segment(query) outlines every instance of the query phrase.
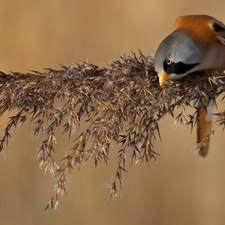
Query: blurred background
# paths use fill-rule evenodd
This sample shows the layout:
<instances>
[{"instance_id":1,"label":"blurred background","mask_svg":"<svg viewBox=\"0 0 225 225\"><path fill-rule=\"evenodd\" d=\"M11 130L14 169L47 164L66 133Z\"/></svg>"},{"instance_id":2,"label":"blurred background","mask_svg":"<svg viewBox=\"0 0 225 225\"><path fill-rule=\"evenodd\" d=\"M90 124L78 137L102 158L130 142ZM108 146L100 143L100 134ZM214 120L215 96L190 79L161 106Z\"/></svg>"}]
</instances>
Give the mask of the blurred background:
<instances>
[{"instance_id":1,"label":"blurred background","mask_svg":"<svg viewBox=\"0 0 225 225\"><path fill-rule=\"evenodd\" d=\"M107 204L108 196L104 188L104 183L109 182L116 169L118 147L111 150L109 166L99 165L96 169L93 163L89 162L82 166L80 172L73 170L68 189L69 198L61 197L58 210L44 215L44 209L51 196L55 179L38 168L35 157L41 140L31 137L31 126L28 122L18 129L13 129L12 135L13 140L8 148L7 158L0 157L0 216L1 224L44 224L89 224L96 225L127 224L131 225L140 224L170 225L203 224L225 224L225 155L222 129L218 129L212 140L209 154L205 159L193 153L196 140L196 131L190 132L190 128L174 128L172 119L168 117L163 122L161 129L162 142L157 141L155 147L161 156L157 158L158 163L152 163L151 168L142 164L138 164L134 166L127 165L128 172L125 177L123 187L122 196ZM0 0L0 70L6 73L10 71L25 72L29 70L36 70L41 71L47 67L59 69L61 64L72 65L79 60L88 60L97 65L106 67L109 63L125 53L130 55L132 51L138 53L139 48L143 53L154 54L160 42L169 34L177 17L181 15L192 14L207 14L225 22L225 0L174 0L170 1L160 0L115 0L111 1L105 0ZM59 131L56 158L61 159L72 145L68 139L67 135L61 136ZM3 116L0 125L2 132L7 123L7 119L13 112Z\"/></svg>"}]
</instances>

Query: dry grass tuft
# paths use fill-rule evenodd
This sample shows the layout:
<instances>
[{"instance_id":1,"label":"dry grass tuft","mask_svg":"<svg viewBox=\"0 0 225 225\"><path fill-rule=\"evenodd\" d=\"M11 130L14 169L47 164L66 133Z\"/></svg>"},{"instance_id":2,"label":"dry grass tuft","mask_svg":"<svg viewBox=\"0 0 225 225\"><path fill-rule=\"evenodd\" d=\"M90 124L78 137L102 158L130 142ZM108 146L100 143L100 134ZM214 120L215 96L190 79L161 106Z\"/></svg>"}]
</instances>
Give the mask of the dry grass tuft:
<instances>
[{"instance_id":1,"label":"dry grass tuft","mask_svg":"<svg viewBox=\"0 0 225 225\"><path fill-rule=\"evenodd\" d=\"M174 118L177 124L193 127L198 119L199 114L206 108L210 101L216 101L217 97L225 92L224 76L214 71L205 71L196 73L195 76L190 75L179 80L166 82L163 88L159 87L158 78L153 66L153 57L140 53L140 56L125 56L113 62L106 68L101 68L89 62L80 62L75 66L62 66L62 70L45 69L44 73L33 71L25 74L21 73L0 74L0 87L1 91L0 102L0 115L13 109L17 109L17 115L10 117L3 136L0 142L0 151L3 152L11 138L10 132L11 128L20 126L29 118L33 126L33 135L42 134L45 138L40 145L37 156L40 167L58 177L53 194L45 211L51 210L58 205L58 196L66 193L67 177L72 171L74 167L80 167L81 163L90 159L96 164L101 163L107 163L113 140L121 146L118 155L118 166L110 186L110 198L117 196L117 185L122 186L124 172L126 167L127 159L131 159L132 163L156 161L158 154L154 147L154 141L160 137L160 120L169 114ZM56 163L53 156L54 148L57 138L55 134L56 129L63 126L65 132L71 137L74 131L78 127L83 116L89 125L87 129L81 133L63 159L61 166ZM198 100L203 103L201 108L196 108L192 115L185 115L185 109L192 106L192 100ZM225 126L225 111L215 114L217 126ZM56 101L63 101L64 107L56 108ZM197 151L204 144L204 140L196 145ZM179 114L175 115L174 109L178 109Z\"/></svg>"}]
</instances>

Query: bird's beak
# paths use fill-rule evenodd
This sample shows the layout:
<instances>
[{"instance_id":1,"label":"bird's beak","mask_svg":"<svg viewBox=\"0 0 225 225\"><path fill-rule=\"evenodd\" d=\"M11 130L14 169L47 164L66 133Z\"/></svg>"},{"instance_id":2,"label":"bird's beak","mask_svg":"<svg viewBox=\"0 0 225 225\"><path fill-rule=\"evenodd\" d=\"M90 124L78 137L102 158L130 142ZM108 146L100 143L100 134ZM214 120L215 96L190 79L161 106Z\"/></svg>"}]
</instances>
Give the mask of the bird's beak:
<instances>
[{"instance_id":1,"label":"bird's beak","mask_svg":"<svg viewBox=\"0 0 225 225\"><path fill-rule=\"evenodd\" d=\"M165 80L166 82L168 75L167 73L163 73L158 75L159 79L159 83L161 87L162 86Z\"/></svg>"}]
</instances>

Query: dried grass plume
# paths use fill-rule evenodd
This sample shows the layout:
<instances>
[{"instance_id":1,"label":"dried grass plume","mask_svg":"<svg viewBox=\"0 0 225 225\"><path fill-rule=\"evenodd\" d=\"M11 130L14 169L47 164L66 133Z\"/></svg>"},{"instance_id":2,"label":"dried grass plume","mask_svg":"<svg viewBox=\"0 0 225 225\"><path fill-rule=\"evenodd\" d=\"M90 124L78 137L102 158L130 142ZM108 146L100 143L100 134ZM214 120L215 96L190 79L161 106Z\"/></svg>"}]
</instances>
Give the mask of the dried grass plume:
<instances>
[{"instance_id":1,"label":"dried grass plume","mask_svg":"<svg viewBox=\"0 0 225 225\"><path fill-rule=\"evenodd\" d=\"M109 198L117 197L117 188L122 185L123 175L126 171L127 161L131 159L132 164L138 161L149 163L156 160L158 153L154 146L155 140L160 138L160 121L168 114L172 116L178 124L193 127L202 111L206 108L210 101L216 102L217 97L225 93L224 76L214 71L202 71L175 81L168 81L162 89L158 82L158 78L153 66L153 56L144 55L140 52L139 56L124 56L113 62L106 68L100 68L92 63L83 61L74 66L62 66L61 70L45 69L44 73L32 71L25 74L12 72L8 74L0 73L0 115L15 108L18 112L10 118L0 141L0 152L3 153L11 137L11 127L17 127L28 120L32 123L32 135L43 135L45 140L40 143L37 157L40 166L58 178L54 188L53 194L44 211L51 210L58 205L59 195L67 194L67 182L68 176L76 166L80 169L81 163L91 159L96 165L100 162L107 164L109 151L113 151L112 140L120 146L118 153L118 165L110 185ZM54 158L54 148L57 139L55 132L59 127L64 127L64 132L73 139L73 131L79 127L82 117L88 125L86 130L80 133L78 138L73 143L73 147L68 150L60 165ZM185 109L192 106L192 100L198 100L202 102L202 107L196 109L192 115L186 115ZM216 125L225 127L225 111L215 114ZM196 145L196 151L204 144L204 140ZM63 107L57 107L56 101L63 102Z\"/></svg>"}]
</instances>

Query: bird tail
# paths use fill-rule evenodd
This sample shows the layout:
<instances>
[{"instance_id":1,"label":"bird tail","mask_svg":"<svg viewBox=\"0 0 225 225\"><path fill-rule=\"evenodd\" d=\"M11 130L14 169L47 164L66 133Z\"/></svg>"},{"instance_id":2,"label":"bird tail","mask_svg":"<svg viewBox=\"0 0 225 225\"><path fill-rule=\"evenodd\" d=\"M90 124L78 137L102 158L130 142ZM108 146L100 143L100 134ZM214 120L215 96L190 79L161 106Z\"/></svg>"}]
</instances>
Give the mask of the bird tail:
<instances>
[{"instance_id":1,"label":"bird tail","mask_svg":"<svg viewBox=\"0 0 225 225\"><path fill-rule=\"evenodd\" d=\"M200 155L204 157L208 154L210 140L207 136L211 133L212 130L213 116L212 114L214 110L215 104L211 101L209 105L207 106L206 110L204 110L200 112L199 113L197 125L197 143L203 142L203 144L200 149L199 152ZM198 103L198 108L201 108L202 102Z\"/></svg>"}]
</instances>

